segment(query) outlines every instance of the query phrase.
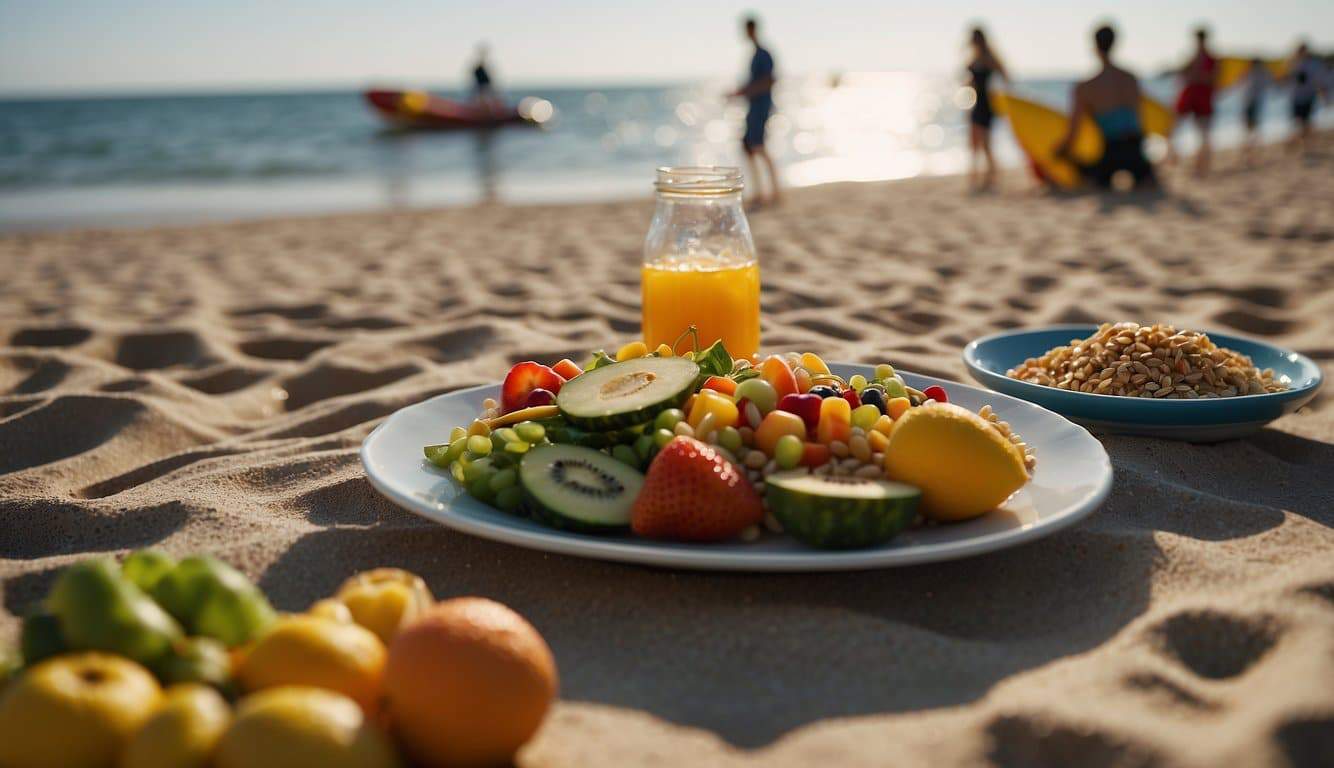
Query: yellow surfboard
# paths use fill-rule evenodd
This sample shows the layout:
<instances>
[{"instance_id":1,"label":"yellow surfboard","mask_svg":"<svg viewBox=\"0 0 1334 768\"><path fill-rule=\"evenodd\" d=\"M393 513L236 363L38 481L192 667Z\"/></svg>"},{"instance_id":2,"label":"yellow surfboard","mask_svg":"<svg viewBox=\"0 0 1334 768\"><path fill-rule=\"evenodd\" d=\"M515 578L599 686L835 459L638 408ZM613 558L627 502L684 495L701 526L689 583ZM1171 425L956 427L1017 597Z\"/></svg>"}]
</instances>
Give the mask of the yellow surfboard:
<instances>
[{"instance_id":1,"label":"yellow surfboard","mask_svg":"<svg viewBox=\"0 0 1334 768\"><path fill-rule=\"evenodd\" d=\"M993 93L992 98L993 111L1008 118L1015 138L1027 156L1046 179L1063 188L1074 188L1082 184L1082 177L1077 168L1067 160L1055 157L1055 149L1064 136L1068 125L1067 115L1036 102L1002 93ZM1074 158L1081 164L1091 164L1101 157L1104 149L1104 142L1100 131L1089 117L1084 116L1071 151ZM1175 117L1167 107L1146 96L1142 98L1140 110L1141 124L1147 134L1167 136L1171 133Z\"/></svg>"},{"instance_id":2,"label":"yellow surfboard","mask_svg":"<svg viewBox=\"0 0 1334 768\"><path fill-rule=\"evenodd\" d=\"M1241 57L1223 57L1218 60L1218 70L1215 82L1215 89L1222 90L1230 87L1241 81L1250 71L1253 59ZM1275 80L1281 79L1286 73L1289 61L1285 58L1263 60L1264 64L1269 71L1270 76Z\"/></svg>"}]
</instances>

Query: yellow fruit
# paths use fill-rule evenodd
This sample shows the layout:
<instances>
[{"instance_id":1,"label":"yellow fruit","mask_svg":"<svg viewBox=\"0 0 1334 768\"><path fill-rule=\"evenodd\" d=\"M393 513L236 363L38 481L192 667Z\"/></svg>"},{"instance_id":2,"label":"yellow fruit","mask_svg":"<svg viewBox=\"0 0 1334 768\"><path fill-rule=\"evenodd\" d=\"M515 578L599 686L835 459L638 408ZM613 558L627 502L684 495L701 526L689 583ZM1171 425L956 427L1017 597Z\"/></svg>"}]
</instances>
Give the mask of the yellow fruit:
<instances>
[{"instance_id":1,"label":"yellow fruit","mask_svg":"<svg viewBox=\"0 0 1334 768\"><path fill-rule=\"evenodd\" d=\"M825 362L815 353L808 352L802 354L800 358L800 365L812 374L829 374L830 370Z\"/></svg>"},{"instance_id":2,"label":"yellow fruit","mask_svg":"<svg viewBox=\"0 0 1334 768\"><path fill-rule=\"evenodd\" d=\"M885 453L885 469L891 479L918 487L922 492L921 510L929 518L939 521L957 521L979 516L997 507L1029 480L1023 454L984 419L972 412L951 404L936 404L912 409L896 420Z\"/></svg>"},{"instance_id":3,"label":"yellow fruit","mask_svg":"<svg viewBox=\"0 0 1334 768\"><path fill-rule=\"evenodd\" d=\"M296 615L283 618L242 656L236 675L244 690L251 691L281 686L312 686L342 693L357 702L370 718L378 714L386 655L385 647L373 633L357 624L340 622L310 615Z\"/></svg>"},{"instance_id":4,"label":"yellow fruit","mask_svg":"<svg viewBox=\"0 0 1334 768\"><path fill-rule=\"evenodd\" d=\"M385 684L390 716L402 744L417 761L430 766L474 766L507 764L539 727L557 691L557 671L549 648L535 629L517 613L496 602L480 598L460 598L438 603L399 632L391 646Z\"/></svg>"},{"instance_id":5,"label":"yellow fruit","mask_svg":"<svg viewBox=\"0 0 1334 768\"><path fill-rule=\"evenodd\" d=\"M642 341L635 341L627 344L620 348L616 355L617 362L643 357L648 354L648 349L646 344Z\"/></svg>"},{"instance_id":6,"label":"yellow fruit","mask_svg":"<svg viewBox=\"0 0 1334 768\"><path fill-rule=\"evenodd\" d=\"M346 606L355 622L375 633L386 645L390 642L401 626L415 618L435 601L422 578L403 570L392 568L380 568L353 576L342 585L336 595L337 600Z\"/></svg>"},{"instance_id":7,"label":"yellow fruit","mask_svg":"<svg viewBox=\"0 0 1334 768\"><path fill-rule=\"evenodd\" d=\"M372 725L355 702L345 696L318 688L291 686L273 688L248 696L240 703L234 720L218 744L214 761L215 768L289 768L293 766L319 766L323 768L394 768L400 765L397 755L387 738Z\"/></svg>"},{"instance_id":8,"label":"yellow fruit","mask_svg":"<svg viewBox=\"0 0 1334 768\"><path fill-rule=\"evenodd\" d=\"M121 759L120 768L205 768L209 766L214 749L228 725L231 715L229 707L217 691L207 685L188 683L169 688L160 707L133 736Z\"/></svg>"},{"instance_id":9,"label":"yellow fruit","mask_svg":"<svg viewBox=\"0 0 1334 768\"><path fill-rule=\"evenodd\" d=\"M660 343L655 351L659 357L673 357L675 354L673 348L669 345L665 343Z\"/></svg>"},{"instance_id":10,"label":"yellow fruit","mask_svg":"<svg viewBox=\"0 0 1334 768\"><path fill-rule=\"evenodd\" d=\"M344 623L356 623L347 605L335 598L325 598L314 603L305 611L309 615Z\"/></svg>"},{"instance_id":11,"label":"yellow fruit","mask_svg":"<svg viewBox=\"0 0 1334 768\"><path fill-rule=\"evenodd\" d=\"M130 737L151 714L161 700L160 686L142 666L125 658L97 652L90 652L54 657L36 665L7 687L0 701L0 765L13 768L111 768Z\"/></svg>"}]
</instances>

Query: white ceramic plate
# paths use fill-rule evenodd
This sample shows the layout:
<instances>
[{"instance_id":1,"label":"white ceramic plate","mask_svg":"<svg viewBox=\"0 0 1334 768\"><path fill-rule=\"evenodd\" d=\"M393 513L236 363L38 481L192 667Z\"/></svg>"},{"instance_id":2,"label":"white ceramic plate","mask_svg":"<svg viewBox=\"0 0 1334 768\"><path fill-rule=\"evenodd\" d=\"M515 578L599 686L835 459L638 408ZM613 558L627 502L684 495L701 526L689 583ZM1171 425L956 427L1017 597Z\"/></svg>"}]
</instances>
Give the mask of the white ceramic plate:
<instances>
[{"instance_id":1,"label":"white ceramic plate","mask_svg":"<svg viewBox=\"0 0 1334 768\"><path fill-rule=\"evenodd\" d=\"M454 529L488 539L554 553L683 569L750 571L824 571L880 568L955 559L1001 549L1046 536L1083 518L1099 506L1111 488L1112 469L1104 447L1085 430L1053 412L1012 397L945 380L903 373L906 382L919 390L936 383L946 388L952 402L975 411L988 402L1033 448L1038 462L1032 481L997 510L969 522L910 529L882 547L861 550L829 551L807 548L789 537L769 534L754 542L704 545L658 542L625 535L612 537L558 531L489 507L463 493L448 474L423 459L422 446L443 442L452 427L470 423L480 411L483 398L498 397L499 385L480 386L443 395L395 412L366 438L359 453L371 483L384 495L406 509ZM839 364L831 367L844 378L856 373L871 375L871 366Z\"/></svg>"}]
</instances>

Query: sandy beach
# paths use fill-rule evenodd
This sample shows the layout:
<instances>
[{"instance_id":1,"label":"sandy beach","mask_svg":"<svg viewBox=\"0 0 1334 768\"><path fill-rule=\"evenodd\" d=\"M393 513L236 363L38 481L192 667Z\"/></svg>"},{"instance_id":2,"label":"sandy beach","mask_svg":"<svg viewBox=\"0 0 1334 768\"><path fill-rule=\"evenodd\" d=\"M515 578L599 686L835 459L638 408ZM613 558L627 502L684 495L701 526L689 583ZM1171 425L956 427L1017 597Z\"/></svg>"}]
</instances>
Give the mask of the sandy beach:
<instances>
[{"instance_id":1,"label":"sandy beach","mask_svg":"<svg viewBox=\"0 0 1334 768\"><path fill-rule=\"evenodd\" d=\"M282 610L301 610L357 570L387 564L421 573L438 597L481 594L514 606L546 636L560 665L562 702L519 762L526 766L733 765L1327 765L1334 752L1334 402L1330 392L1251 438L1203 446L1127 437L1103 438L1117 474L1110 500L1085 523L1028 546L957 562L863 573L775 576L680 573L546 555L467 537L400 511L370 488L357 457L359 442L390 412L437 394L498 379L515 360L555 361L639 335L639 250L653 206L648 198L619 203L536 207L501 206L135 230L0 235L0 508L1 639L8 641L58 569L82 556L154 545L175 553L211 551L254 576ZM1334 144L1327 135L1310 158L1268 150L1254 171L1228 158L1206 183L1171 174L1169 196L1052 197L1009 175L1000 194L966 196L961 178L807 188L750 217L763 265L764 348L814 350L832 361L890 361L904 370L967 381L958 353L975 336L1024 325L1128 319L1234 331L1302 350L1334 374Z\"/></svg>"}]
</instances>

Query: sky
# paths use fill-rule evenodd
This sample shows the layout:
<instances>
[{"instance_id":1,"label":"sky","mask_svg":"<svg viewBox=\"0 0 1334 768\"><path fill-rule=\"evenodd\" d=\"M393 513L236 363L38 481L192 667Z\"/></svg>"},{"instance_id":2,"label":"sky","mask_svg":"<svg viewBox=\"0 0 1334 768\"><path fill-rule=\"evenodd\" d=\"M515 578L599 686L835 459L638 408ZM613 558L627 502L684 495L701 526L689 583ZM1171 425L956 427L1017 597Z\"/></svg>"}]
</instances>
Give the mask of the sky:
<instances>
[{"instance_id":1,"label":"sky","mask_svg":"<svg viewBox=\"0 0 1334 768\"><path fill-rule=\"evenodd\" d=\"M461 82L477 40L490 42L494 74L504 83L560 85L672 82L739 77L748 53L737 20L748 11L761 16L763 37L782 74L904 70L943 73L960 68L967 25L980 21L1016 76L1072 75L1093 66L1087 32L1100 20L1114 19L1121 33L1120 61L1147 74L1175 61L1188 52L1190 29L1204 21L1212 28L1220 52L1286 54L1304 34L1319 51L1334 49L1334 2L1323 0L1123 0L1112 4L1071 1L841 0L738 3L730 0L377 0L0 0L0 93L57 94L302 87L350 87L371 83L450 84Z\"/></svg>"}]
</instances>

